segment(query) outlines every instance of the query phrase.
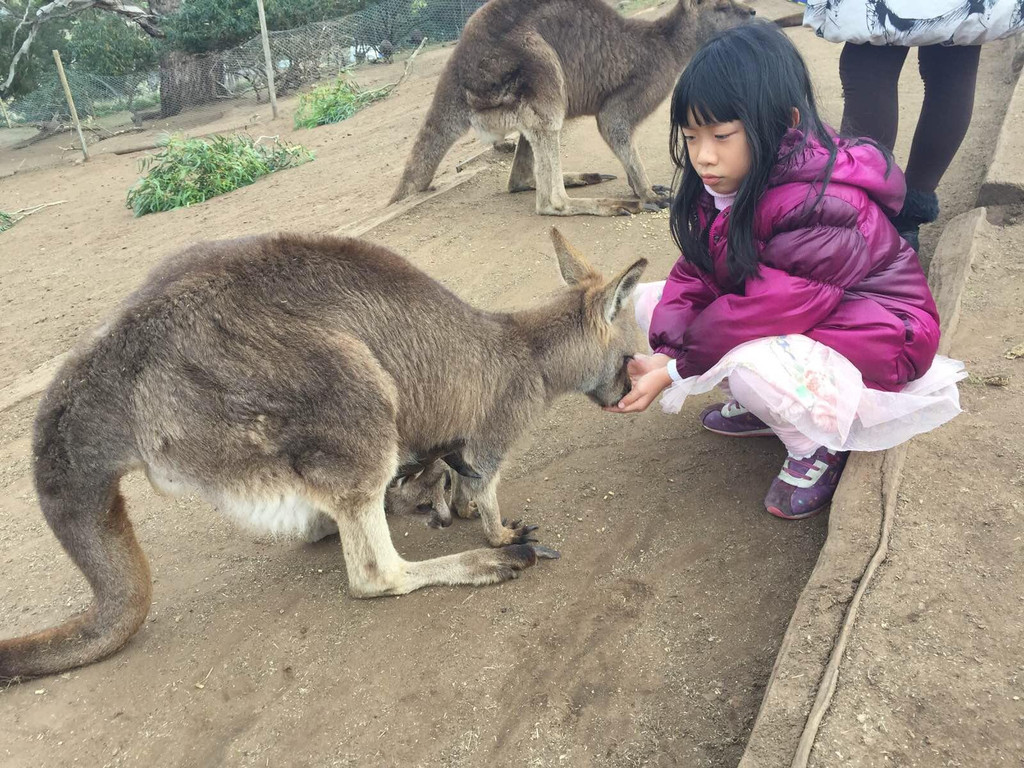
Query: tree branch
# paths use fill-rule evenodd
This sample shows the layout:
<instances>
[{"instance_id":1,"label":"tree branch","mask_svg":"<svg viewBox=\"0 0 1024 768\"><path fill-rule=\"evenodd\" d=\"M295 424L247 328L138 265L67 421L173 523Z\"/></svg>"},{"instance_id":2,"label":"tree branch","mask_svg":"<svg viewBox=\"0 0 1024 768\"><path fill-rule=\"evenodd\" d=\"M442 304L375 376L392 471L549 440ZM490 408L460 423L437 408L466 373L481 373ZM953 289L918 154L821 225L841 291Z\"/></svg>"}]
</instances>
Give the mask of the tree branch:
<instances>
[{"instance_id":1,"label":"tree branch","mask_svg":"<svg viewBox=\"0 0 1024 768\"><path fill-rule=\"evenodd\" d=\"M48 21L73 15L92 8L117 14L135 23L150 36L161 38L165 36L158 26L158 17L138 6L125 3L121 0L52 0L36 9L33 18L29 19L30 4L26 6L25 16L18 26L12 39L12 48L14 40L23 27L28 27L28 34L12 58L6 80L0 86L0 93L5 92L9 89L15 77L19 61L28 51L40 27Z\"/></svg>"}]
</instances>

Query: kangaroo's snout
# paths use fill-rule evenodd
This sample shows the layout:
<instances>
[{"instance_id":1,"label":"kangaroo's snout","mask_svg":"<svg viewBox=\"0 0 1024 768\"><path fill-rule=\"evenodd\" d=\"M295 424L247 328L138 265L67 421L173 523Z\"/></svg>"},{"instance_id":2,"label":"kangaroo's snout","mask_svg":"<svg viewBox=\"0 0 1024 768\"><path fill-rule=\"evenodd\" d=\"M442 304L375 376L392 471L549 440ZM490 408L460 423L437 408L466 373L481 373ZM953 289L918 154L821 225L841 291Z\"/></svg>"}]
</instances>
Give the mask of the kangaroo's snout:
<instances>
[{"instance_id":1,"label":"kangaroo's snout","mask_svg":"<svg viewBox=\"0 0 1024 768\"><path fill-rule=\"evenodd\" d=\"M427 525L432 528L446 528L453 524L453 518L450 510L446 505L444 509L439 510L431 506L427 511L429 514Z\"/></svg>"}]
</instances>

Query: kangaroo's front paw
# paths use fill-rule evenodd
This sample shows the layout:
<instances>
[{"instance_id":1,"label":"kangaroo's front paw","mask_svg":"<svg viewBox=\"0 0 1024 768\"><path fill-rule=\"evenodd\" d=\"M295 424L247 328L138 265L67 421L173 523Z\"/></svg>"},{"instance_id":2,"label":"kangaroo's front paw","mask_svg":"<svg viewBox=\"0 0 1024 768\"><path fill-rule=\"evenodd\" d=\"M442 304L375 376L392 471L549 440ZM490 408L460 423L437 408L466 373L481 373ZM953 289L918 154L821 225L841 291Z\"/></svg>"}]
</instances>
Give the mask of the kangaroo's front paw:
<instances>
[{"instance_id":1,"label":"kangaroo's front paw","mask_svg":"<svg viewBox=\"0 0 1024 768\"><path fill-rule=\"evenodd\" d=\"M650 212L656 212L668 207L671 205L672 199L667 188L660 185L653 186L652 192L643 196L642 203L643 210Z\"/></svg>"},{"instance_id":2,"label":"kangaroo's front paw","mask_svg":"<svg viewBox=\"0 0 1024 768\"><path fill-rule=\"evenodd\" d=\"M461 502L451 504L452 511L461 519L472 519L479 518L480 514L477 504L473 501Z\"/></svg>"},{"instance_id":3,"label":"kangaroo's front paw","mask_svg":"<svg viewBox=\"0 0 1024 768\"><path fill-rule=\"evenodd\" d=\"M536 525L524 525L522 520L507 521L503 519L501 528L497 531L496 535L488 537L491 546L498 547L519 544L536 543L537 539L531 534L540 527Z\"/></svg>"}]
</instances>

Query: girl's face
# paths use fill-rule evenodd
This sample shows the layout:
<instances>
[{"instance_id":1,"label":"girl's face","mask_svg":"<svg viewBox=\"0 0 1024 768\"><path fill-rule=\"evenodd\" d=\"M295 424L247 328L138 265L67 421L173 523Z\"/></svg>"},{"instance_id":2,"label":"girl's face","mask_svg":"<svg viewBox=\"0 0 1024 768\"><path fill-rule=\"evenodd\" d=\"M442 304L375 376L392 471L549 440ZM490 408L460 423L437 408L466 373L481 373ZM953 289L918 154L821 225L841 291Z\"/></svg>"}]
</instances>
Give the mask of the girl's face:
<instances>
[{"instance_id":1,"label":"girl's face","mask_svg":"<svg viewBox=\"0 0 1024 768\"><path fill-rule=\"evenodd\" d=\"M697 125L694 119L681 129L690 163L707 187L719 194L734 194L750 169L751 157L743 123L738 120L728 122Z\"/></svg>"}]
</instances>

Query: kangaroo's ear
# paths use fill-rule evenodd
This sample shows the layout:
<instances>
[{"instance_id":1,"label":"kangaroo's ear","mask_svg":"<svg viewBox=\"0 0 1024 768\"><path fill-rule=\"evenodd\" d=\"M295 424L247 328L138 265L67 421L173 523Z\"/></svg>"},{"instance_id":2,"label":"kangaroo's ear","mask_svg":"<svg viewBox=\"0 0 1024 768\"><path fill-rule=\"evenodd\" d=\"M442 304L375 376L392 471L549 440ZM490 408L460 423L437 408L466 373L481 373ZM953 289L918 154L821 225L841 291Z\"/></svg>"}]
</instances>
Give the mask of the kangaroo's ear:
<instances>
[{"instance_id":1,"label":"kangaroo's ear","mask_svg":"<svg viewBox=\"0 0 1024 768\"><path fill-rule=\"evenodd\" d=\"M597 274L583 255L567 241L557 228L552 227L550 234L555 250L561 275L566 284L571 286L580 283L586 278Z\"/></svg>"},{"instance_id":2,"label":"kangaroo's ear","mask_svg":"<svg viewBox=\"0 0 1024 768\"><path fill-rule=\"evenodd\" d=\"M445 474L449 471L443 458L440 460L436 460L429 464L421 476L424 483L430 486L433 486L443 481Z\"/></svg>"},{"instance_id":3,"label":"kangaroo's ear","mask_svg":"<svg viewBox=\"0 0 1024 768\"><path fill-rule=\"evenodd\" d=\"M632 293L649 262L645 259L639 259L610 282L602 290L601 305L605 320L609 323L613 321Z\"/></svg>"}]
</instances>

